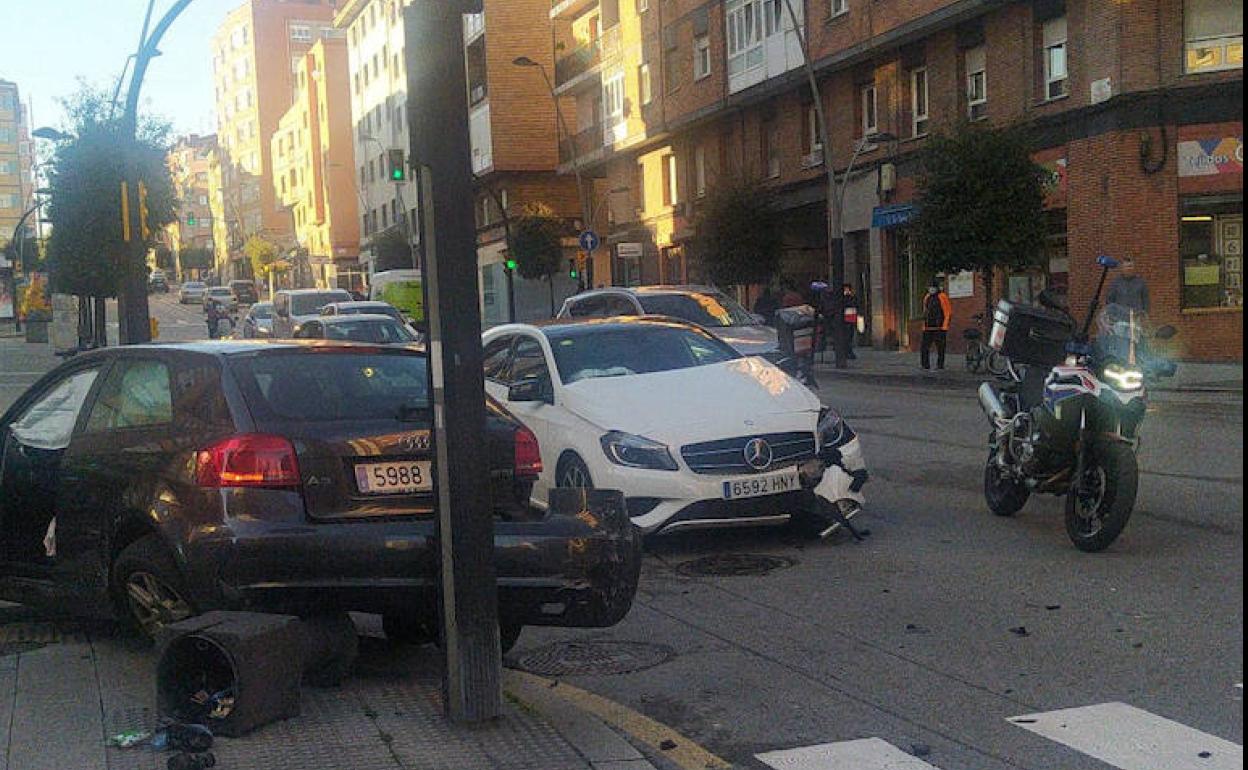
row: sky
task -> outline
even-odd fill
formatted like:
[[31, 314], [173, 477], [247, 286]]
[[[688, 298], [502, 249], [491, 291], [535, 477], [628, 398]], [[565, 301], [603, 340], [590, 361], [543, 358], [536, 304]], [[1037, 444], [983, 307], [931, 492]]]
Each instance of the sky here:
[[[135, 52], [148, 0], [0, 0], [0, 26], [5, 38], [0, 48], [0, 78], [17, 82], [23, 102], [32, 105], [33, 128], [47, 125], [63, 127], [64, 116], [59, 100], [76, 91], [78, 77], [97, 85], [112, 86], [130, 54]], [[162, 55], [151, 60], [141, 93], [142, 110], [169, 119], [177, 133], [212, 133], [215, 129], [210, 47], [212, 33], [229, 10], [241, 4], [244, 0], [193, 0], [171, 26], [159, 45]], [[155, 0], [152, 25], [172, 6], [174, 0]]]

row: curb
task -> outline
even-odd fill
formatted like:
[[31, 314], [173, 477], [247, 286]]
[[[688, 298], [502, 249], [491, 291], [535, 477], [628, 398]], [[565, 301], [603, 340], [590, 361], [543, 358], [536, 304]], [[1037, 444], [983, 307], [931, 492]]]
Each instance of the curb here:
[[505, 693], [517, 701], [540, 712], [573, 747], [587, 758], [594, 770], [655, 770], [654, 765], [616, 731], [622, 732], [662, 758], [662, 762], [683, 770], [732, 770], [732, 765], [674, 730], [621, 704], [571, 685], [514, 669], [505, 669], [503, 679]]
[[[842, 379], [855, 380], [877, 384], [917, 385], [940, 390], [957, 390], [976, 387], [988, 377], [966, 377], [959, 374], [954, 375], [934, 373], [930, 375], [914, 374], [886, 374], [817, 368], [815, 373], [822, 383]], [[1149, 392], [1171, 394], [1194, 395], [1237, 395], [1243, 397], [1243, 387], [1228, 387], [1192, 385], [1176, 387], [1151, 387]]]

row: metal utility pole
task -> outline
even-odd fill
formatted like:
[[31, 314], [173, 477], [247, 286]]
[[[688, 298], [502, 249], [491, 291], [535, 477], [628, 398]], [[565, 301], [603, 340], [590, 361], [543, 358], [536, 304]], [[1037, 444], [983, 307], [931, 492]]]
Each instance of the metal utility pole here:
[[811, 92], [822, 146], [823, 163], [826, 176], [828, 261], [829, 267], [829, 290], [836, 299], [833, 310], [837, 314], [832, 325], [836, 368], [848, 367], [847, 348], [843, 319], [842, 294], [841, 288], [844, 283], [844, 247], [837, 201], [837, 193], [829, 131], [820, 91], [810, 57], [808, 28], [799, 23], [792, 0], [784, 0], [790, 21], [799, 39], [804, 68]]
[[433, 413], [440, 578], [439, 594], [445, 657], [445, 702], [449, 717], [456, 722], [482, 722], [501, 714], [501, 664], [492, 523], [484, 448], [479, 439], [485, 428], [480, 312], [466, 79], [462, 37], [462, 13], [481, 12], [481, 0], [446, 0], [414, 3], [404, 9], [408, 63], [408, 110], [412, 160], [419, 168], [423, 244], [425, 249], [424, 276]]
[[[140, 170], [136, 159], [132, 154], [126, 165], [126, 191], [130, 238], [122, 259], [118, 296], [119, 336], [121, 344], [135, 344], [149, 342], [151, 337], [146, 279], [142, 266], [146, 255], [146, 245], [144, 237], [139, 186]], [[136, 53], [121, 125], [120, 136], [128, 152], [133, 153], [137, 132], [137, 109], [142, 83], [150, 60], [158, 54], [157, 45], [176, 17], [190, 4], [191, 0], [177, 0], [148, 34], [143, 35]], [[143, 27], [146, 34], [154, 0], [150, 0]]]

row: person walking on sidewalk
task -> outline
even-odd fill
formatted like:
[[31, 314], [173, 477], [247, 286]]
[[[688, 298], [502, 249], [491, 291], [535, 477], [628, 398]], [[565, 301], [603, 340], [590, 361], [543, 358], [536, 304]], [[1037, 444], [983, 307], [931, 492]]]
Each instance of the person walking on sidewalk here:
[[924, 318], [924, 328], [922, 333], [920, 363], [924, 370], [930, 369], [930, 348], [935, 345], [937, 353], [937, 368], [943, 370], [945, 366], [947, 335], [951, 319], [951, 305], [948, 295], [942, 290], [938, 281], [933, 279], [923, 300]]
[[1134, 260], [1128, 257], [1122, 260], [1121, 267], [1121, 272], [1112, 282], [1106, 296], [1106, 305], [1120, 305], [1140, 313], [1147, 315], [1149, 311], [1150, 301], [1148, 286], [1144, 278], [1136, 273]]
[[855, 337], [858, 332], [859, 302], [851, 284], [845, 282], [842, 287], [840, 322], [844, 325], [843, 333], [846, 344], [847, 358], [855, 361], [854, 345]]

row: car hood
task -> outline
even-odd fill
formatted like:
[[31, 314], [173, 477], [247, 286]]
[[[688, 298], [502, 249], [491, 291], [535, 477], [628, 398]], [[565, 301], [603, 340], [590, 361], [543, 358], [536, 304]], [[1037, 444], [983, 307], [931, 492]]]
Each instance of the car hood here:
[[773, 365], [755, 357], [745, 357], [723, 363], [653, 374], [585, 379], [563, 388], [565, 407], [604, 430], [622, 430], [673, 445], [745, 434], [814, 429], [821, 404], [810, 390]]
[[751, 325], [714, 328], [709, 330], [717, 337], [744, 355], [760, 355], [778, 348], [778, 337], [775, 329], [764, 325]]

